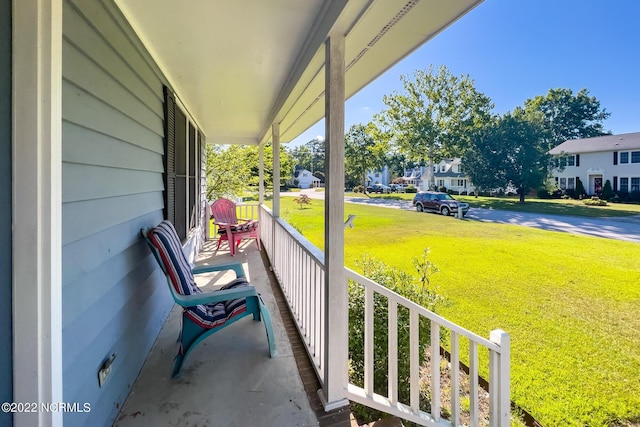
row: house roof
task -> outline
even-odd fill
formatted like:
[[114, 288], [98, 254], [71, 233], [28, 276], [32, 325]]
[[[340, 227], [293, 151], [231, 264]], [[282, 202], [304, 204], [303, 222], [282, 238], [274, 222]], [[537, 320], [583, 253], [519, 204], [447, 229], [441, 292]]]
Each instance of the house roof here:
[[436, 172], [434, 173], [434, 177], [439, 178], [449, 177], [454, 178], [464, 178], [466, 174], [457, 172], [445, 171], [447, 172]]
[[345, 97], [349, 98], [389, 68], [479, 4], [482, 0], [441, 1], [437, 0], [248, 0], [241, 1], [199, 0], [183, 2], [172, 0], [114, 0], [162, 69], [181, 102], [204, 132], [208, 142], [255, 144], [271, 139], [270, 126], [280, 122], [281, 142], [288, 142], [324, 117], [324, 43], [329, 33], [336, 30], [345, 34]]
[[563, 153], [576, 154], [583, 153], [609, 151], [616, 151], [636, 149], [640, 149], [640, 131], [634, 133], [630, 133], [615, 135], [608, 135], [597, 137], [581, 139], [574, 139], [568, 140], [561, 144], [550, 150], [548, 154], [559, 155]]

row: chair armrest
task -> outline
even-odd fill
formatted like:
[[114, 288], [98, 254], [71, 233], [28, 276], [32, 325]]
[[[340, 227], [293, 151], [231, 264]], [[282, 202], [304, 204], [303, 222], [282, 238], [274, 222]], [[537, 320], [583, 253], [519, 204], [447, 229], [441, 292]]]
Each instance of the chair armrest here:
[[186, 295], [182, 295], [174, 294], [174, 299], [176, 303], [183, 307], [190, 307], [201, 304], [206, 304], [222, 302], [235, 299], [256, 296], [258, 295], [254, 286], [250, 285], [251, 286], [243, 286], [238, 288], [215, 291], [208, 292], [200, 294]]
[[228, 263], [215, 265], [204, 265], [194, 266], [191, 270], [193, 275], [218, 271], [232, 270], [236, 273], [236, 277], [240, 278], [242, 277], [246, 277], [245, 272], [243, 268], [241, 263], [236, 262], [232, 263]]

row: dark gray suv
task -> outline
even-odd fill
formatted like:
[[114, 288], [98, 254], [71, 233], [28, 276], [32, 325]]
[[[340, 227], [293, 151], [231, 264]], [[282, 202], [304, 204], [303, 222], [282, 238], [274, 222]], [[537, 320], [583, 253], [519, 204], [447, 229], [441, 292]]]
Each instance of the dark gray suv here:
[[439, 213], [446, 216], [457, 213], [461, 208], [463, 216], [469, 211], [469, 204], [455, 200], [452, 196], [446, 193], [428, 191], [417, 193], [413, 200], [413, 204], [418, 212], [429, 211]]

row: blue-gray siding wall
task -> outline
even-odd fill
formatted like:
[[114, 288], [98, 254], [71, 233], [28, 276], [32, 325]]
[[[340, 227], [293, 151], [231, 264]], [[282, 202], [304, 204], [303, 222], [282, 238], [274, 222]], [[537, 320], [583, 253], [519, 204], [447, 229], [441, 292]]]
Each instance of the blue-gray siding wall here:
[[[93, 426], [112, 425], [172, 305], [166, 283], [139, 234], [140, 228], [155, 225], [162, 220], [163, 198], [163, 76], [111, 0], [65, 0], [63, 8], [62, 156], [63, 324], [63, 397], [66, 402], [91, 403], [91, 412], [82, 414], [64, 413], [65, 426]], [[117, 354], [111, 374], [103, 388], [99, 388], [97, 374], [102, 362], [113, 353]]]
[[[11, 141], [12, 137], [11, 126], [11, 66], [11, 46], [12, 42], [11, 29], [11, 0], [0, 0], [0, 296], [0, 355], [0, 402], [11, 402], [13, 394], [12, 379], [12, 254], [12, 235], [11, 231], [12, 213], [12, 168]], [[12, 426], [12, 417], [10, 413], [0, 412], [0, 426]]]

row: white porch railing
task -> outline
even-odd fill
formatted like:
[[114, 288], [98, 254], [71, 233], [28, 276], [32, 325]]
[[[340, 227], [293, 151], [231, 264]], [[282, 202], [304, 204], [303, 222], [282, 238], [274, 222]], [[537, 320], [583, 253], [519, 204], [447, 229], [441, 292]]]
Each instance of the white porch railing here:
[[[510, 425], [510, 345], [508, 333], [498, 330], [492, 331], [488, 340], [460, 327], [363, 276], [345, 267], [345, 277], [364, 288], [365, 296], [364, 369], [364, 388], [350, 383], [345, 385], [346, 397], [353, 401], [425, 426], [458, 426], [461, 422], [460, 350], [461, 340], [467, 340], [469, 351], [469, 426], [478, 426], [480, 422], [479, 400], [480, 390], [478, 378], [479, 366], [479, 350], [484, 349], [488, 352], [489, 392], [489, 426], [506, 427]], [[324, 340], [324, 327], [328, 313], [324, 298], [324, 257], [322, 252], [282, 219], [274, 218], [266, 207], [260, 206], [261, 239], [279, 283], [288, 303], [301, 336], [321, 382], [324, 378], [323, 363], [326, 346]], [[388, 303], [388, 392], [386, 396], [374, 393], [374, 310], [374, 293], [384, 297]], [[410, 312], [410, 402], [398, 402], [398, 307]], [[430, 345], [429, 349], [431, 372], [429, 413], [420, 409], [419, 321], [422, 316], [430, 322]], [[449, 407], [450, 419], [442, 419], [440, 338], [446, 329], [449, 337], [451, 359], [447, 381], [450, 385]]]
[[[508, 334], [499, 330], [491, 331], [491, 340], [487, 340], [453, 323], [365, 277], [349, 269], [345, 269], [348, 279], [363, 287], [365, 295], [364, 334], [364, 388], [349, 383], [347, 397], [353, 401], [425, 426], [459, 426], [461, 421], [460, 376], [460, 339], [467, 339], [469, 350], [469, 426], [478, 426], [480, 421], [479, 404], [480, 387], [478, 379], [479, 363], [478, 359], [479, 349], [484, 348], [489, 351], [489, 426], [510, 426], [510, 346]], [[384, 396], [374, 393], [374, 316], [374, 294], [378, 294], [387, 299], [388, 315], [388, 374], [388, 394]], [[410, 402], [398, 402], [398, 307], [403, 307], [409, 311], [410, 321], [410, 341], [409, 346]], [[419, 329], [420, 316], [430, 320], [430, 339], [429, 354], [431, 373], [429, 412], [420, 410], [420, 398]], [[440, 348], [442, 329], [448, 329], [451, 358], [446, 380], [450, 387], [449, 406], [450, 420], [441, 419], [442, 398], [441, 394], [441, 359]]]
[[260, 206], [260, 232], [263, 245], [271, 262], [272, 268], [289, 306], [298, 330], [301, 336], [321, 384], [324, 378], [324, 351], [326, 347], [324, 341], [325, 309], [324, 286], [324, 254], [296, 230], [285, 221], [280, 218], [274, 218], [268, 208]]

